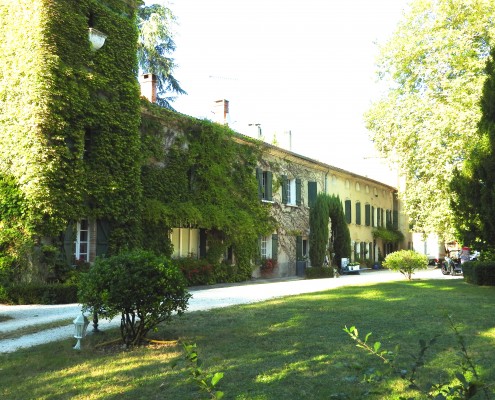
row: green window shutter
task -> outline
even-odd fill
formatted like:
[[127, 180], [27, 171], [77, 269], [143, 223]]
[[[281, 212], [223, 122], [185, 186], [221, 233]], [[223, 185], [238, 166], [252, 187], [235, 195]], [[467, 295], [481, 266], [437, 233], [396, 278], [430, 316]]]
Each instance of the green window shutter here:
[[308, 205], [310, 208], [313, 207], [316, 201], [317, 195], [317, 182], [310, 182], [312, 181], [308, 182]]
[[301, 179], [296, 178], [296, 205], [300, 206], [301, 204]]
[[399, 226], [398, 221], [399, 223], [398, 218], [398, 212], [399, 211], [395, 210], [393, 212], [393, 228], [396, 230], [398, 230], [398, 224]]
[[303, 239], [302, 236], [296, 236], [296, 261], [299, 261], [303, 259], [302, 248], [303, 243]]
[[374, 206], [371, 206], [371, 226], [374, 227], [375, 225], [375, 210]]
[[361, 224], [361, 206], [360, 202], [356, 202], [355, 206], [356, 210], [356, 224], [359, 225]]
[[110, 233], [110, 223], [106, 220], [97, 220], [96, 245], [96, 256], [102, 256], [108, 254], [108, 249]]
[[258, 198], [261, 200], [263, 197], [263, 193], [262, 180], [263, 172], [260, 168], [256, 168], [256, 178], [258, 185]]
[[381, 225], [381, 208], [377, 208], [377, 227], [380, 227]]
[[277, 260], [278, 258], [278, 236], [277, 234], [273, 234], [272, 237], [272, 258], [273, 260]]
[[371, 210], [371, 206], [368, 204], [366, 204], [365, 207], [365, 224], [366, 226], [370, 226], [371, 220], [371, 216], [370, 212]]
[[381, 226], [383, 227], [385, 223], [384, 222], [384, 209], [381, 208], [380, 210], [381, 214], [380, 221], [381, 219]]
[[271, 171], [266, 171], [266, 181], [264, 191], [265, 189], [265, 199], [269, 201], [272, 201], [272, 175], [273, 175]]
[[351, 200], [345, 200], [345, 215], [346, 221], [349, 225], [350, 224], [352, 219], [351, 210]]
[[287, 198], [288, 180], [287, 176], [284, 175], [280, 178], [282, 178], [282, 202], [283, 204], [287, 204], [288, 199]]

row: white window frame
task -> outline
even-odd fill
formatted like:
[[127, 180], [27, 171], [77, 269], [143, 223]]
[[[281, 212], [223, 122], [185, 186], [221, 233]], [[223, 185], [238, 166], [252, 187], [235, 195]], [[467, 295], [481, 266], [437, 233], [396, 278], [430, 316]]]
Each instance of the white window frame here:
[[263, 236], [261, 237], [260, 250], [260, 254], [262, 259], [267, 259], [272, 257], [272, 243], [271, 236]]
[[[88, 262], [90, 254], [90, 226], [89, 219], [83, 219], [77, 222], [77, 231], [75, 247], [75, 260], [82, 260]], [[85, 251], [83, 250], [85, 245]]]

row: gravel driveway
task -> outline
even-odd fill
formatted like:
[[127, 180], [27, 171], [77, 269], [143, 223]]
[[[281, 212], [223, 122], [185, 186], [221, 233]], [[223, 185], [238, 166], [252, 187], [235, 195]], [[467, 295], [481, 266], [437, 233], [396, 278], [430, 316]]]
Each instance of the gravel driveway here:
[[[258, 280], [239, 284], [217, 285], [209, 287], [190, 288], [192, 297], [189, 301], [188, 311], [206, 310], [240, 304], [252, 303], [285, 296], [322, 291], [334, 288], [351, 285], [359, 285], [391, 281], [405, 280], [403, 276], [399, 273], [386, 270], [366, 271], [358, 275], [344, 275], [339, 278], [331, 278], [307, 280], [296, 278], [291, 278], [276, 280]], [[81, 306], [77, 304], [70, 304], [66, 305], [28, 305], [14, 306], [0, 305], [0, 316], [7, 316], [14, 318], [0, 323], [0, 334], [15, 331], [19, 328], [33, 326], [66, 319], [73, 320], [81, 311]], [[0, 340], [0, 353], [12, 352], [19, 349], [68, 338], [73, 335], [74, 329], [72, 323], [68, 325], [52, 329], [44, 330], [17, 338]], [[440, 269], [429, 269], [414, 274], [412, 279], [462, 279], [462, 275], [455, 277], [442, 275]], [[102, 330], [118, 326], [121, 319], [117, 318], [111, 321], [101, 319], [98, 327]]]

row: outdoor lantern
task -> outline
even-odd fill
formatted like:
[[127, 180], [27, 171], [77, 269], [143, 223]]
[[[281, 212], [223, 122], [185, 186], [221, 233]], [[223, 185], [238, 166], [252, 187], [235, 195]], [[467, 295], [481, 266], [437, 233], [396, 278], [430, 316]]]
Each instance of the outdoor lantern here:
[[81, 339], [85, 338], [87, 328], [89, 324], [89, 321], [85, 315], [81, 312], [81, 314], [75, 318], [73, 322], [75, 327], [75, 332], [74, 336], [77, 340], [77, 342], [73, 349], [78, 350], [82, 349], [81, 348]]
[[107, 37], [107, 35], [95, 29], [90, 27], [89, 30], [89, 39], [91, 44], [91, 48], [94, 52], [95, 51], [99, 50], [104, 44]]

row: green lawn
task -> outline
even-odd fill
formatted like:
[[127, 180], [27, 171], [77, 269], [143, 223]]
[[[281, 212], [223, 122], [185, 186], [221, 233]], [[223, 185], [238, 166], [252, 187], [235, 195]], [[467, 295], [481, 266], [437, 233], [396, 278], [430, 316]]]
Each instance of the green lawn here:
[[188, 378], [182, 348], [175, 340], [196, 344], [206, 373], [223, 372], [225, 377], [218, 384], [227, 399], [394, 399], [405, 386], [399, 378], [389, 379], [376, 384], [362, 383], [362, 376], [373, 368], [384, 368], [378, 361], [362, 352], [343, 330], [343, 326], [357, 326], [362, 334], [372, 331], [371, 341], [379, 340], [384, 348], [391, 349], [400, 343], [400, 364], [409, 369], [411, 362], [408, 353], [417, 354], [419, 339], [429, 339], [440, 333], [438, 341], [427, 357], [428, 362], [420, 374], [425, 381], [436, 382], [444, 380], [454, 372], [459, 349], [448, 322], [448, 315], [452, 315], [466, 341], [468, 349], [486, 382], [495, 383], [495, 288], [468, 285], [461, 280], [450, 279], [377, 284], [361, 287], [351, 287], [204, 312], [189, 313], [154, 332], [152, 337], [172, 340], [168, 345], [159, 345], [127, 351], [107, 347], [95, 348], [95, 343], [108, 341], [118, 336], [117, 330], [92, 336], [83, 341], [84, 350], [80, 352], [72, 350], [75, 340], [68, 340], [0, 356], [0, 399], [185, 399], [206, 398]]

